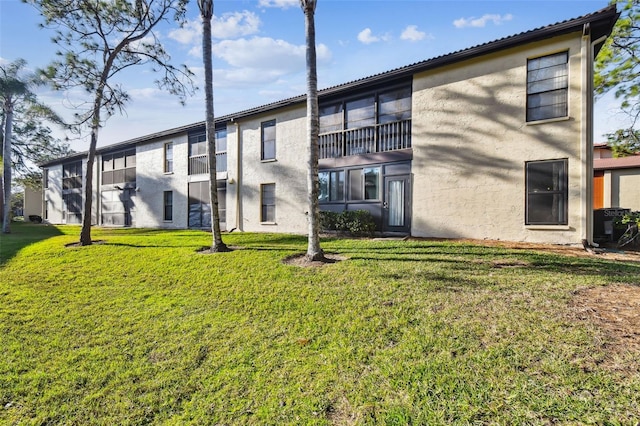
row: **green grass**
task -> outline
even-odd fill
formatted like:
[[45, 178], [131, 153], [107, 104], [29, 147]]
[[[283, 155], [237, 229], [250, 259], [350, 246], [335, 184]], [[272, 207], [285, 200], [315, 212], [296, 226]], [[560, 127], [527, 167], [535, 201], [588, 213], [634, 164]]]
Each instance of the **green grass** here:
[[[350, 259], [320, 268], [302, 268], [281, 264], [283, 258], [306, 249], [306, 237], [236, 233], [225, 235], [225, 243], [244, 249], [208, 256], [196, 251], [210, 243], [210, 234], [194, 231], [120, 230], [95, 229], [92, 235], [103, 243], [85, 247], [64, 247], [78, 239], [79, 228], [14, 224], [14, 233], [1, 239], [0, 281], [0, 424], [169, 424], [392, 424], [632, 424], [640, 419], [640, 377], [608, 371], [600, 367], [606, 354], [606, 336], [588, 323], [571, 319], [567, 306], [576, 289], [613, 283], [640, 283], [640, 265], [459, 244], [423, 241], [323, 240], [323, 249], [344, 255]], [[637, 362], [637, 352], [619, 362]]]

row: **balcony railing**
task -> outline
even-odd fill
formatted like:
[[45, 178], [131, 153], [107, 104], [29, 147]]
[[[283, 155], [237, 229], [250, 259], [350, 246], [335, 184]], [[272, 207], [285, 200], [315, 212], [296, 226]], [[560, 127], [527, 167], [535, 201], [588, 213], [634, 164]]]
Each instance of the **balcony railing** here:
[[[205, 174], [209, 172], [207, 154], [202, 154], [189, 157], [189, 175], [201, 174]], [[227, 155], [226, 151], [221, 153], [216, 153], [216, 172], [222, 172], [227, 171]]]
[[321, 134], [319, 138], [319, 159], [332, 158], [370, 153], [383, 152], [411, 148], [411, 120], [405, 120], [336, 132]]

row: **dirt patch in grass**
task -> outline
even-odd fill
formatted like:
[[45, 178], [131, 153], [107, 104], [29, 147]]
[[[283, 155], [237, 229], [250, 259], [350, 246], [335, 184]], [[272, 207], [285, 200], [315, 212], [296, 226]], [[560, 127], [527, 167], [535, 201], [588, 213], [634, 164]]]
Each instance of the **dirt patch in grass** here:
[[570, 304], [571, 314], [577, 319], [595, 324], [602, 332], [606, 339], [603, 345], [608, 355], [603, 362], [603, 367], [612, 370], [618, 371], [624, 374], [635, 374], [640, 373], [640, 366], [635, 362], [625, 362], [625, 360], [637, 360], [640, 355], [640, 285], [618, 284], [599, 287], [589, 288], [578, 291]]
[[311, 261], [307, 259], [305, 253], [300, 253], [286, 257], [283, 261], [284, 264], [302, 267], [319, 267], [335, 263], [341, 261], [346, 260], [346, 257], [337, 254], [325, 253], [324, 256], [325, 260], [315, 261]]
[[606, 260], [625, 261], [640, 262], [640, 251], [628, 250], [618, 250], [612, 247], [607, 246], [585, 250], [582, 246], [574, 245], [563, 245], [545, 244], [522, 242], [514, 242], [495, 240], [459, 239], [412, 238], [412, 240], [422, 240], [445, 241], [460, 242], [489, 247], [502, 247], [517, 250], [532, 250], [570, 256], [588, 257]]

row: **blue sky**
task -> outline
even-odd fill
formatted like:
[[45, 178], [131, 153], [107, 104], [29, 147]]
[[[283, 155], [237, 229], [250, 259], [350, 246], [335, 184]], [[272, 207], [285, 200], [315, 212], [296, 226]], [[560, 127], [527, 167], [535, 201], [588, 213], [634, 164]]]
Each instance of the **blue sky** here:
[[[316, 12], [316, 39], [318, 46], [318, 88], [330, 87], [500, 38], [590, 13], [607, 6], [607, 0], [506, 1], [352, 0], [319, 0]], [[306, 93], [304, 17], [297, 0], [214, 0], [213, 34], [215, 115], [220, 116]], [[154, 77], [149, 69], [137, 69], [119, 79], [131, 96], [124, 116], [112, 116], [101, 131], [99, 145], [108, 145], [147, 134], [204, 120], [203, 91], [199, 91], [182, 107], [176, 98], [154, 87]], [[24, 58], [30, 68], [45, 67], [55, 56], [55, 47], [50, 41], [53, 32], [37, 27], [43, 21], [35, 9], [16, 0], [0, 0], [0, 62]], [[198, 86], [203, 88], [200, 23], [196, 1], [192, 0], [188, 17], [190, 22], [181, 30], [175, 25], [165, 25], [157, 31], [176, 64], [187, 64], [195, 73]], [[596, 103], [595, 140], [600, 142], [602, 133], [614, 130], [622, 117], [616, 113], [617, 103], [609, 96]], [[81, 94], [65, 94], [39, 89], [39, 98], [67, 117], [72, 114], [71, 104], [92, 100]], [[73, 149], [87, 150], [87, 140], [72, 142]]]

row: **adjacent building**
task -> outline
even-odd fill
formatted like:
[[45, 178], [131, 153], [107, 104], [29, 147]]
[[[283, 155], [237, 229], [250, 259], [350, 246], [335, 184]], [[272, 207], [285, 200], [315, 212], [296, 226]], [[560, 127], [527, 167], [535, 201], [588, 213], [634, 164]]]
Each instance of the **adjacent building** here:
[[[362, 209], [372, 212], [380, 232], [427, 237], [466, 237], [569, 244], [592, 239], [593, 157], [593, 61], [618, 17], [614, 5], [591, 14], [508, 37], [319, 91], [320, 129], [320, 210], [336, 211]], [[217, 183], [223, 229], [256, 232], [305, 233], [307, 229], [306, 180], [306, 108], [305, 95], [216, 118]], [[95, 166], [93, 223], [97, 225], [170, 228], [210, 228], [205, 128], [202, 122], [99, 148]], [[50, 223], [80, 223], [86, 171], [85, 153], [42, 164], [45, 176], [43, 217]]]

